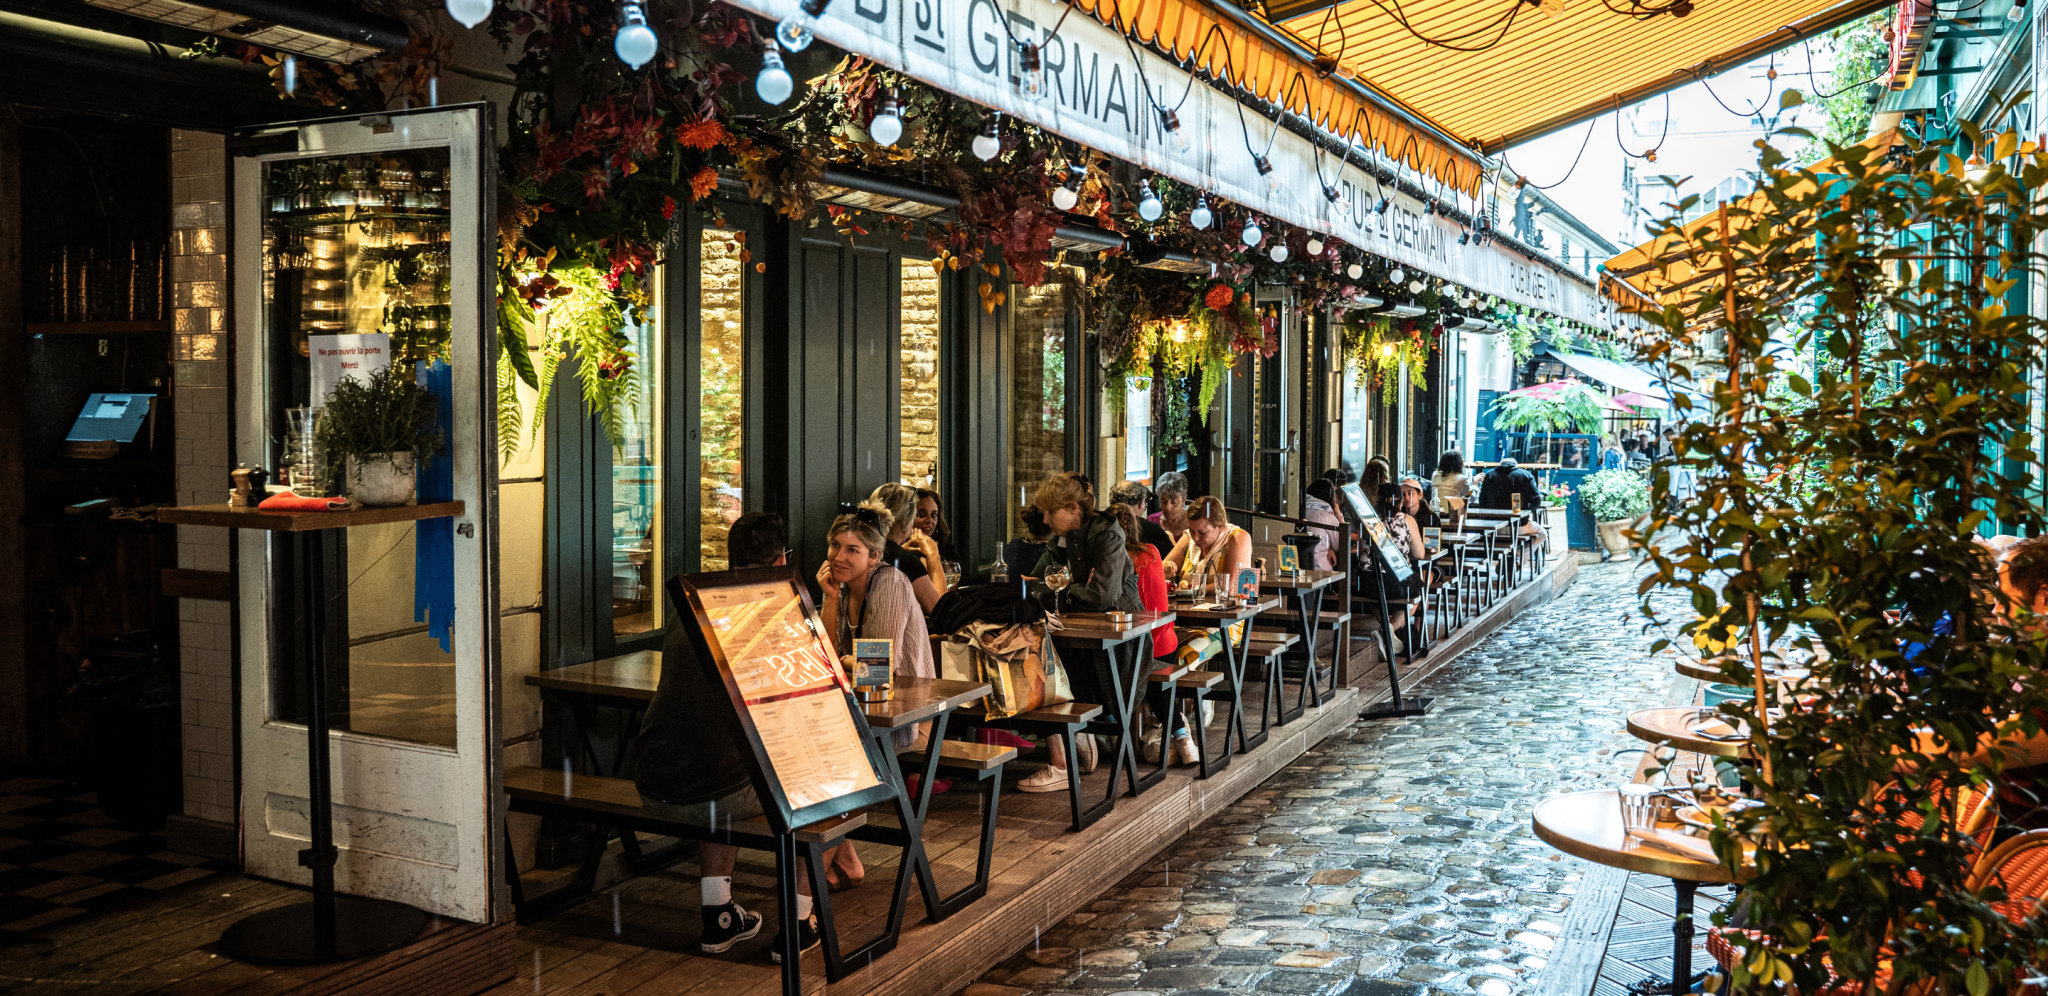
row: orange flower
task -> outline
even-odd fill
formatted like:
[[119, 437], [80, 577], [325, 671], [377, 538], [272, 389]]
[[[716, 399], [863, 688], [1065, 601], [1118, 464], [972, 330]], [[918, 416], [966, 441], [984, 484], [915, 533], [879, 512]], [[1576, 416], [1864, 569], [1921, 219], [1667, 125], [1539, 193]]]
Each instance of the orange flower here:
[[724, 125], [717, 119], [708, 118], [686, 124], [679, 128], [676, 137], [679, 144], [701, 151], [712, 149], [726, 138], [727, 133]]
[[691, 197], [693, 201], [700, 200], [712, 192], [717, 187], [718, 179], [716, 171], [712, 168], [707, 166], [702, 168], [690, 178]]
[[1207, 293], [1203, 301], [1211, 310], [1220, 310], [1229, 307], [1235, 295], [1234, 289], [1227, 284], [1220, 283], [1213, 286]]

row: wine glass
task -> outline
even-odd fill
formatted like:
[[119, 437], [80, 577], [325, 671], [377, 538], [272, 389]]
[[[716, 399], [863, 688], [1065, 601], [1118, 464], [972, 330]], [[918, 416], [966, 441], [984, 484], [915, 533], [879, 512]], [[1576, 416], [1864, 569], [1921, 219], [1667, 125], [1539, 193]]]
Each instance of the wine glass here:
[[1058, 614], [1063, 604], [1063, 592], [1069, 585], [1071, 581], [1071, 571], [1066, 565], [1056, 565], [1049, 569], [1044, 578], [1045, 584], [1056, 593], [1056, 606], [1055, 613]]
[[961, 563], [954, 561], [943, 561], [942, 568], [948, 590], [958, 587], [961, 581], [963, 572]]

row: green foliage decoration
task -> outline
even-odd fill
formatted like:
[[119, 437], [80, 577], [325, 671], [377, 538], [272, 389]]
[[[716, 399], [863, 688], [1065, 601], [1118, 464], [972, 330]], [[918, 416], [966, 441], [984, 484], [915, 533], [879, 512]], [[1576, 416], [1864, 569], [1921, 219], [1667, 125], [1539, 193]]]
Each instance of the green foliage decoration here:
[[1353, 371], [1355, 386], [1361, 390], [1369, 388], [1377, 391], [1384, 406], [1393, 406], [1400, 392], [1384, 388], [1389, 384], [1398, 384], [1400, 370], [1408, 370], [1409, 385], [1419, 390], [1427, 390], [1428, 379], [1426, 371], [1429, 354], [1434, 346], [1424, 340], [1421, 325], [1413, 321], [1398, 324], [1387, 316], [1376, 315], [1348, 322], [1341, 327], [1340, 344], [1344, 359]]
[[1598, 434], [1606, 413], [1599, 400], [1600, 395], [1587, 385], [1575, 384], [1547, 395], [1521, 394], [1504, 394], [1495, 399], [1492, 408], [1495, 427], [1516, 431], [1584, 433]]
[[[566, 292], [549, 296], [532, 306], [508, 295], [500, 300], [500, 369], [498, 373], [498, 416], [501, 459], [509, 460], [519, 446], [519, 416], [513, 377], [527, 380], [538, 392], [531, 424], [532, 439], [538, 439], [546, 419], [555, 378], [563, 359], [576, 358], [573, 368], [585, 414], [595, 415], [615, 450], [623, 446], [627, 418], [636, 408], [641, 374], [623, 331], [629, 315], [600, 272], [586, 266], [551, 270], [546, 276], [555, 288]], [[536, 343], [541, 361], [536, 369], [527, 357], [527, 343]]]
[[331, 458], [361, 457], [394, 452], [413, 452], [417, 464], [423, 464], [440, 452], [444, 444], [438, 425], [438, 410], [434, 395], [414, 378], [411, 364], [400, 362], [387, 365], [363, 379], [343, 378], [331, 389], [322, 406], [316, 432]]
[[[1677, 503], [1668, 467], [1654, 478], [1643, 611], [1646, 627], [1676, 626], [1653, 650], [1680, 643], [1727, 655], [1727, 680], [1750, 684], [1760, 665], [1790, 648], [1826, 652], [1811, 664], [1814, 698], [1775, 716], [1734, 701], [1718, 708], [1752, 731], [1738, 767], [1762, 805], [1717, 821], [1711, 840], [1725, 867], [1743, 870], [1750, 935], [1736, 934], [1735, 992], [2017, 993], [2038, 975], [2048, 949], [2048, 917], [2009, 918], [1992, 904], [2008, 899], [2002, 881], [1971, 877], [1984, 845], [1960, 826], [1950, 789], [2020, 790], [2001, 748], [2039, 733], [2048, 708], [2048, 634], [1996, 586], [1977, 529], [1993, 516], [2008, 532], [2037, 536], [2047, 527], [2038, 484], [2038, 443], [2030, 434], [2031, 367], [2048, 341], [2041, 318], [2007, 307], [2006, 294], [2044, 261], [2034, 248], [2048, 231], [2048, 161], [2012, 133], [1986, 134], [1965, 119], [1957, 127], [1991, 165], [1975, 179], [1952, 148], [1908, 138], [1904, 162], [1888, 165], [1883, 151], [1831, 145], [1841, 173], [1825, 184], [1766, 143], [1760, 199], [1729, 206], [1727, 235], [1715, 224], [1685, 235], [1676, 216], [1662, 223], [1701, 278], [1661, 314], [1644, 357], [1713, 391], [1706, 411], [1683, 399], [1677, 464], [1697, 474], [1696, 499]], [[1657, 586], [1686, 595], [1691, 611], [1667, 621], [1647, 598]], [[1786, 339], [1822, 361], [1801, 367], [1782, 347]], [[1912, 669], [1900, 665], [1906, 642], [1926, 644]], [[1932, 624], [1946, 617], [1953, 632], [1936, 637]]]
[[1648, 513], [1650, 508], [1650, 491], [1648, 483], [1640, 474], [1624, 469], [1601, 471], [1589, 476], [1581, 485], [1580, 496], [1582, 504], [1598, 523], [1619, 520], [1635, 520]]

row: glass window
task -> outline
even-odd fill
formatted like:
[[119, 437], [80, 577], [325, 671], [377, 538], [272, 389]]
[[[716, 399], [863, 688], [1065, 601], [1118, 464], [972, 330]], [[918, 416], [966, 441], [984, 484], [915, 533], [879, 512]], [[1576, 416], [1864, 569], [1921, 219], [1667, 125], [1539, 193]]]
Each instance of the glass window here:
[[925, 488], [936, 488], [940, 443], [939, 423], [940, 399], [940, 278], [929, 260], [903, 257], [900, 264], [901, 288], [900, 321], [900, 482]]
[[663, 628], [661, 509], [661, 442], [659, 435], [661, 406], [660, 291], [663, 282], [656, 279], [656, 305], [647, 309], [642, 324], [624, 326], [631, 358], [630, 407], [625, 416], [623, 444], [612, 451], [611, 606], [615, 637], [639, 636]]
[[700, 237], [700, 279], [699, 412], [701, 439], [699, 450], [700, 519], [699, 524], [699, 570], [706, 571], [727, 570], [726, 538], [729, 527], [743, 514], [744, 371], [744, 276], [743, 247], [732, 230], [706, 227]]
[[[428, 384], [430, 370], [449, 359], [450, 272], [449, 153], [444, 147], [279, 161], [264, 165], [262, 208], [264, 322], [270, 350], [264, 399], [277, 455], [275, 480], [306, 496], [345, 494], [356, 484], [348, 463], [323, 450], [316, 426], [341, 414], [331, 401], [335, 384], [365, 378], [390, 365]], [[329, 591], [341, 590], [347, 610], [330, 614], [330, 646], [346, 645], [345, 666], [333, 667], [328, 692], [333, 729], [446, 746], [455, 744], [455, 669], [453, 655], [429, 629], [414, 596], [421, 569], [418, 536], [423, 523], [402, 522], [323, 532]], [[304, 722], [308, 705], [288, 619], [282, 619], [273, 644], [271, 715], [285, 722]], [[276, 558], [282, 606], [302, 605], [284, 547]], [[423, 485], [435, 474], [431, 461], [419, 471]], [[428, 563], [428, 575], [440, 575], [446, 563]]]
[[[1065, 468], [1067, 423], [1066, 388], [1068, 368], [1067, 341], [1067, 306], [1063, 286], [1050, 279], [1037, 287], [1012, 287], [1013, 312], [1012, 365], [1014, 380], [1011, 400], [1013, 433], [1010, 466], [1010, 494], [1016, 496], [1016, 507], [1020, 509], [1035, 486], [1051, 474]], [[1022, 525], [1012, 513], [1007, 536], [1021, 536]]]

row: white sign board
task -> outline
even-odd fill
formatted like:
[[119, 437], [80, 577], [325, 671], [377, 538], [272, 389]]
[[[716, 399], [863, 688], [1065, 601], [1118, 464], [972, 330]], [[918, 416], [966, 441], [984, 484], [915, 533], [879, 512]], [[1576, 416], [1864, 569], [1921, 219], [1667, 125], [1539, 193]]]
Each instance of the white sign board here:
[[385, 333], [343, 335], [314, 335], [308, 337], [310, 366], [310, 404], [316, 408], [323, 407], [334, 386], [345, 378], [365, 382], [376, 372], [388, 366], [390, 359], [390, 335]]
[[[1323, 233], [1403, 264], [1501, 298], [1592, 324], [1600, 323], [1600, 302], [1592, 288], [1500, 246], [1458, 246], [1459, 227], [1421, 213], [1420, 203], [1398, 199], [1384, 214], [1377, 213], [1378, 186], [1354, 165], [1339, 171], [1337, 157], [1325, 155], [1319, 180], [1314, 146], [1259, 114], [1241, 111], [1230, 98], [1174, 65], [1125, 39], [1085, 12], [1067, 18], [1054, 41], [1050, 30], [1068, 8], [1054, 0], [971, 0], [833, 0], [816, 26], [817, 37], [970, 100], [995, 108], [1093, 148], [1224, 197], [1297, 226]], [[1011, 35], [1043, 43], [1048, 92], [1039, 102], [1023, 99], [1013, 85], [1016, 49], [1003, 30], [1006, 17]], [[736, 5], [776, 21], [796, 10], [796, 0], [736, 0]], [[1188, 146], [1178, 149], [1145, 96], [1148, 87], [1159, 105], [1176, 111]], [[1341, 210], [1322, 195], [1325, 181], [1343, 190], [1349, 205]], [[1267, 154], [1274, 171], [1262, 177], [1255, 168], [1251, 149]]]

